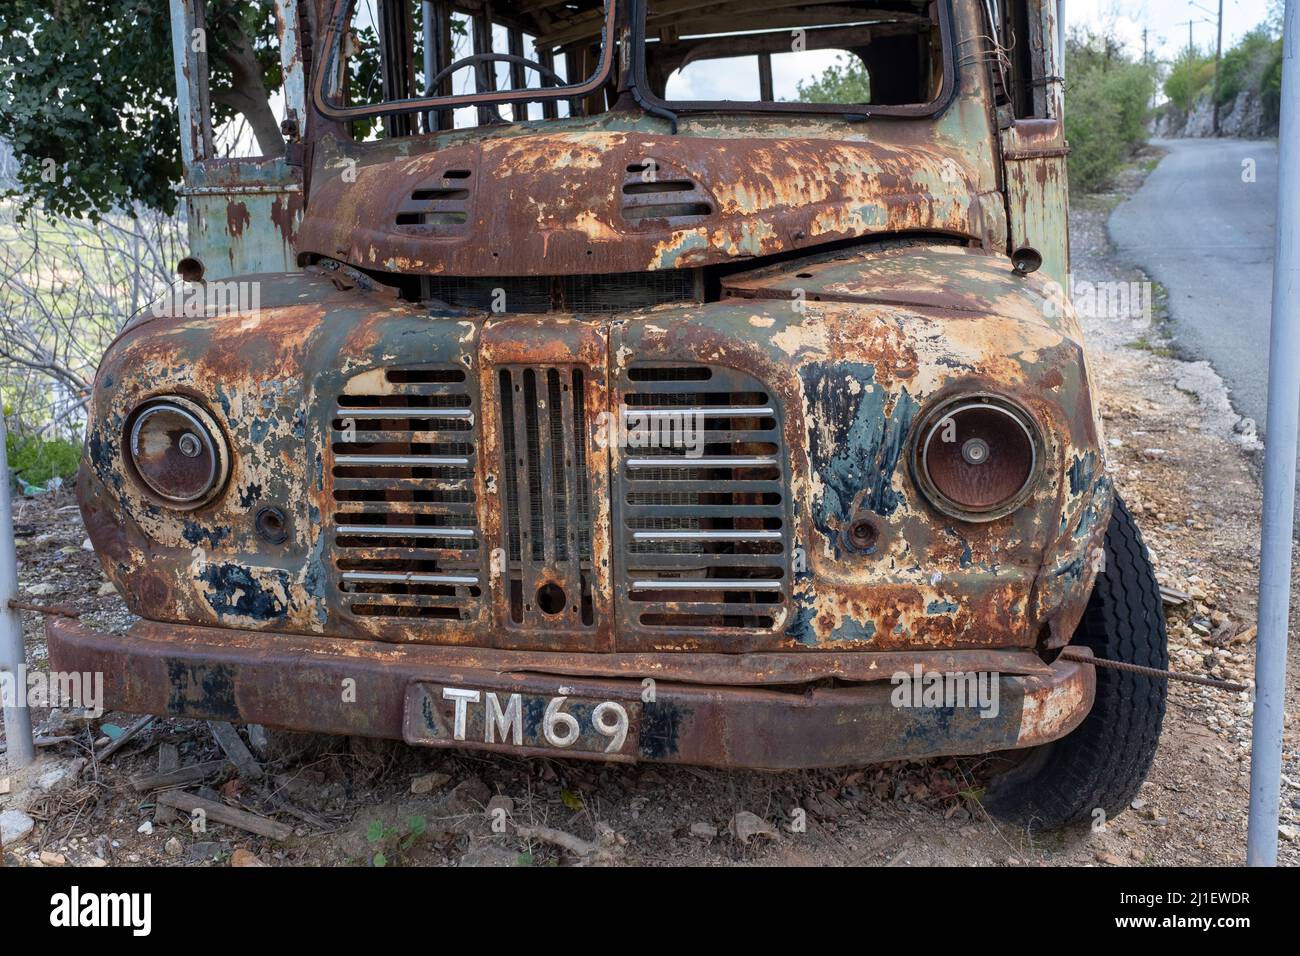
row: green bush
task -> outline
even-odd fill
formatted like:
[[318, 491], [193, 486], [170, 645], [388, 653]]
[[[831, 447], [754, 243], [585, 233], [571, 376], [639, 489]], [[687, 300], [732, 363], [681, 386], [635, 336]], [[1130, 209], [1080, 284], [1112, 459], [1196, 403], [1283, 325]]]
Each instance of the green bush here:
[[1190, 110], [1198, 97], [1212, 85], [1214, 73], [1214, 60], [1195, 51], [1184, 51], [1173, 64], [1163, 84], [1163, 90], [1170, 103], [1184, 113]]
[[1066, 136], [1072, 150], [1068, 163], [1071, 190], [1094, 191], [1114, 175], [1128, 156], [1146, 141], [1149, 105], [1155, 90], [1155, 75], [1152, 66], [1126, 58], [1116, 40], [1083, 32], [1072, 37], [1067, 47]]
[[1230, 103], [1242, 92], [1256, 88], [1270, 54], [1273, 42], [1265, 26], [1260, 26], [1246, 34], [1237, 45], [1224, 53], [1219, 71], [1217, 100], [1220, 105]]
[[1109, 97], [1101, 71], [1090, 71], [1072, 78], [1068, 91], [1065, 120], [1066, 138], [1070, 146], [1068, 173], [1071, 191], [1095, 191], [1120, 167], [1124, 157], [1124, 147], [1114, 132], [1120, 120], [1120, 106]]
[[22, 436], [11, 433], [6, 435], [6, 447], [9, 467], [26, 485], [43, 486], [56, 476], [66, 481], [76, 473], [81, 451], [81, 443], [68, 439], [43, 439], [37, 436]]

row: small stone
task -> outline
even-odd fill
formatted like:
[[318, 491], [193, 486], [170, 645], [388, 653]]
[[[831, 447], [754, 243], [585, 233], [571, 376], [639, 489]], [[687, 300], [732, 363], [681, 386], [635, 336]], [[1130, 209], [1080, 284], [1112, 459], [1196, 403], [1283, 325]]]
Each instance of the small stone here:
[[698, 822], [692, 824], [690, 828], [691, 835], [706, 840], [711, 840], [717, 837], [718, 831], [716, 827], [704, 822]]
[[1096, 860], [1104, 864], [1114, 866], [1123, 866], [1125, 861], [1120, 857], [1111, 853], [1102, 851], [1095, 854]]
[[450, 775], [438, 772], [433, 772], [414, 777], [410, 785], [410, 793], [420, 795], [427, 794], [450, 781]]
[[151, 821], [146, 820], [137, 828], [137, 832], [146, 835], [151, 835], [153, 832], [153, 825]]
[[8, 809], [0, 813], [0, 845], [8, 846], [21, 840], [29, 834], [35, 825], [33, 819], [25, 813], [16, 809]]
[[469, 778], [460, 782], [449, 794], [446, 803], [447, 810], [453, 814], [469, 814], [481, 812], [492, 795], [487, 786], [481, 781], [476, 778]]
[[232, 854], [229, 863], [230, 867], [264, 867], [268, 865], [262, 861], [253, 853], [243, 848], [238, 848]]
[[0, 778], [0, 795], [6, 795], [10, 793], [11, 789], [11, 778], [7, 776]]
[[167, 840], [164, 846], [164, 850], [169, 856], [178, 857], [184, 854], [184, 846], [178, 838], [173, 836]]
[[86, 762], [84, 758], [75, 758], [71, 760], [61, 761], [44, 770], [36, 780], [36, 788], [45, 791], [53, 791], [70, 787], [76, 783]]
[[97, 596], [104, 597], [113, 596], [117, 594], [117, 590], [114, 584], [110, 581], [106, 581], [100, 585], [97, 591]]
[[66, 858], [63, 854], [50, 851], [41, 851], [39, 858], [42, 865], [60, 867], [66, 865]]
[[33, 596], [43, 596], [55, 593], [58, 589], [55, 585], [48, 583], [38, 583], [25, 588], [27, 594]]
[[763, 819], [748, 811], [740, 811], [731, 820], [728, 827], [729, 831], [740, 844], [746, 845], [753, 839], [757, 837], [775, 840], [776, 834]]
[[1300, 829], [1294, 826], [1285, 824], [1280, 824], [1278, 830], [1279, 836], [1288, 842], [1293, 842], [1300, 838]]

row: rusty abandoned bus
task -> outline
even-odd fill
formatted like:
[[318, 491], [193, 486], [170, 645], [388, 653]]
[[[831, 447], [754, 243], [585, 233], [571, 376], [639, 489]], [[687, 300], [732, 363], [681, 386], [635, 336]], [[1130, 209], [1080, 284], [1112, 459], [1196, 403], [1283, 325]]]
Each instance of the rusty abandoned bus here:
[[[124, 636], [53, 620], [49, 653], [57, 670], [103, 671], [112, 708], [529, 755], [779, 769], [834, 766], [941, 755], [993, 755], [986, 806], [1006, 819], [1052, 827], [1127, 807], [1153, 757], [1166, 701], [1162, 682], [1081, 662], [1087, 654], [1159, 667], [1167, 662], [1159, 594], [1136, 526], [1113, 491], [1078, 321], [1059, 293], [1069, 268], [1060, 32], [1051, 0], [277, 0], [284, 147], [262, 156], [217, 156], [202, 45], [202, 3], [172, 0], [190, 251], [179, 267], [191, 291], [244, 282], [256, 295], [166, 302], [132, 319], [98, 369], [78, 490], [85, 521], [105, 570], [140, 619]], [[934, 674], [941, 692], [974, 676], [984, 706], [898, 690]]]

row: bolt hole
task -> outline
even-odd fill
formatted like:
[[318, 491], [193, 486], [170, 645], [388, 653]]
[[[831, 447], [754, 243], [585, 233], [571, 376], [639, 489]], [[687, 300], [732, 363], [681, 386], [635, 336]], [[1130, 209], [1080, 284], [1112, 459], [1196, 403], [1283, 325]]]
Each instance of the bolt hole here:
[[555, 615], [563, 611], [567, 603], [564, 591], [560, 586], [552, 582], [543, 585], [538, 589], [536, 597], [537, 605], [542, 612], [548, 615]]
[[279, 508], [269, 507], [259, 511], [255, 520], [257, 531], [262, 538], [273, 544], [280, 544], [287, 540], [288, 533], [286, 516]]
[[859, 551], [868, 552], [874, 549], [878, 540], [878, 532], [873, 522], [865, 519], [860, 519], [853, 522], [849, 530], [849, 540], [853, 547]]

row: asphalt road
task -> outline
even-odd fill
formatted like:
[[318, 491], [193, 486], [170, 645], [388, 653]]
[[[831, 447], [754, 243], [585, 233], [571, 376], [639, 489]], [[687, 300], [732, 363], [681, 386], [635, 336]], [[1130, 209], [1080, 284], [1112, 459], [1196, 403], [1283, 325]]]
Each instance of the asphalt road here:
[[[1155, 140], [1169, 151], [1133, 197], [1118, 207], [1110, 217], [1110, 237], [1121, 253], [1166, 287], [1178, 346], [1195, 357], [1209, 360], [1228, 385], [1235, 408], [1242, 416], [1254, 419], [1261, 434], [1265, 431], [1266, 388], [1277, 183], [1277, 150], [1275, 142], [1228, 139]], [[1255, 182], [1243, 182], [1243, 161], [1254, 160]]]

